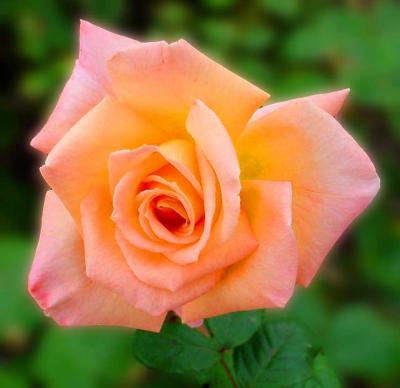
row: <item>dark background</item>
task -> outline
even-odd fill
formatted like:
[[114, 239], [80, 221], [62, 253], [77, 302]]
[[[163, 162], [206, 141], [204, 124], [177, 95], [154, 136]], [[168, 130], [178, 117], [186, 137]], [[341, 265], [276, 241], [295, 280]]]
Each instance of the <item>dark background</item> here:
[[297, 317], [307, 325], [346, 387], [400, 387], [400, 381], [400, 162], [400, 2], [364, 0], [260, 0], [144, 1], [112, 0], [0, 0], [0, 247], [0, 387], [90, 388], [95, 387], [189, 387], [195, 384], [185, 379], [148, 371], [131, 358], [131, 332], [118, 329], [60, 329], [42, 315], [26, 292], [26, 275], [32, 255], [44, 187], [37, 171], [41, 156], [29, 148], [29, 142], [51, 110], [56, 97], [71, 71], [77, 51], [77, 30], [80, 17], [145, 40], [184, 38], [243, 76], [264, 88], [273, 96], [272, 100], [347, 87], [353, 89], [340, 119], [371, 156], [382, 179], [382, 189], [374, 203], [343, 237], [326, 262], [313, 285], [307, 290], [299, 289], [285, 314]]

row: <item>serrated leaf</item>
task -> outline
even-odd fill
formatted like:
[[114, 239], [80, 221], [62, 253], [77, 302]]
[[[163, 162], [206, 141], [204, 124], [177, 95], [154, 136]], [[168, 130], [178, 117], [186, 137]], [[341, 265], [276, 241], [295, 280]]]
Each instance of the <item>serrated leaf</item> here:
[[200, 371], [211, 367], [220, 360], [220, 355], [216, 342], [200, 333], [200, 332], [185, 325], [177, 323], [166, 322], [163, 327], [160, 333], [152, 333], [138, 330], [135, 334], [134, 339], [134, 354], [138, 360], [148, 367], [162, 370], [166, 372], [175, 373], [187, 373]]
[[311, 345], [305, 332], [299, 325], [294, 322], [286, 320], [287, 321], [266, 321], [248, 342], [234, 350], [234, 365], [237, 379], [241, 387], [250, 388], [257, 388], [266, 387], [270, 388], [289, 387], [304, 381], [312, 376], [311, 362], [310, 355]]
[[261, 324], [262, 320], [262, 311], [258, 310], [254, 311], [247, 311], [228, 314], [208, 319], [207, 318], [206, 325], [221, 348], [228, 349], [235, 347], [242, 344], [251, 338], [251, 337], [257, 330]]

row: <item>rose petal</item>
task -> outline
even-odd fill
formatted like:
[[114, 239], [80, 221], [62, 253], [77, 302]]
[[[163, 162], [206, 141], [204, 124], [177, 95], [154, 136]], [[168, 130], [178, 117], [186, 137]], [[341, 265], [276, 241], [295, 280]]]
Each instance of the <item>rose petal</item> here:
[[155, 42], [138, 45], [130, 49], [116, 54], [109, 62], [110, 74], [115, 91], [118, 97], [130, 103], [134, 108], [166, 128], [169, 132], [177, 137], [184, 135], [183, 129], [185, 120], [191, 105], [198, 98], [205, 102], [219, 116], [233, 138], [241, 132], [255, 110], [268, 98], [268, 94], [203, 55], [184, 40], [180, 40], [170, 45], [164, 42]]
[[196, 320], [198, 321], [187, 322], [186, 324], [191, 328], [198, 328], [202, 326], [204, 322], [204, 320]]
[[139, 222], [143, 227], [143, 217], [147, 221], [150, 228], [153, 233], [157, 238], [157, 241], [164, 241], [176, 244], [186, 244], [195, 241], [198, 237], [198, 235], [180, 236], [175, 234], [174, 231], [169, 230], [158, 218], [155, 214], [150, 204], [155, 198], [163, 196], [166, 198], [174, 199], [180, 203], [185, 203], [184, 213], [190, 213], [190, 221], [188, 222], [194, 223], [193, 209], [182, 192], [176, 192], [168, 190], [164, 190], [155, 188], [155, 189], [145, 191], [140, 193], [136, 198], [145, 196], [145, 199], [139, 207]]
[[379, 189], [379, 181], [372, 163], [365, 153], [333, 117], [309, 101], [305, 100], [289, 103], [251, 124], [238, 142], [238, 150], [243, 179], [265, 179], [291, 181], [293, 186], [293, 224], [299, 249], [300, 266], [298, 281], [304, 285], [308, 285], [331, 247], [350, 223], [371, 201]]
[[291, 217], [291, 187], [289, 182], [243, 181], [242, 197], [243, 207], [250, 220], [251, 226], [257, 238], [259, 245], [255, 252], [245, 259], [237, 263], [229, 268], [222, 279], [207, 293], [182, 307], [182, 319], [184, 323], [232, 312], [271, 307], [283, 307], [292, 295], [295, 284], [297, 271], [297, 259], [296, 244], [293, 232], [290, 225]]
[[103, 86], [105, 90], [109, 92], [112, 90], [107, 66], [107, 61], [115, 54], [120, 51], [126, 50], [140, 45], [140, 42], [125, 36], [120, 35], [109, 31], [81, 19], [80, 28], [80, 37], [79, 60], [83, 67]]
[[118, 293], [133, 306], [150, 314], [158, 316], [172, 310], [204, 293], [212, 287], [220, 276], [217, 272], [202, 277], [175, 292], [149, 286], [138, 279], [130, 269], [115, 240], [115, 226], [110, 218], [111, 210], [111, 199], [106, 186], [98, 186], [88, 195], [82, 203], [82, 222], [85, 250], [87, 273], [90, 278]]
[[223, 125], [215, 113], [198, 99], [192, 106], [186, 122], [187, 129], [197, 145], [202, 151], [214, 170], [220, 187], [222, 207], [215, 228], [219, 231], [215, 233], [215, 238], [221, 242], [226, 241], [231, 235], [235, 227], [239, 216], [240, 208], [240, 199], [239, 195], [241, 187], [240, 182], [240, 170], [235, 149], [230, 138]]
[[132, 244], [137, 247], [152, 252], [164, 253], [173, 251], [180, 248], [181, 244], [172, 243], [166, 241], [153, 239], [146, 233], [147, 229], [143, 230], [143, 225], [141, 224], [142, 218], [138, 208], [138, 204], [136, 198], [138, 188], [142, 180], [142, 171], [139, 171], [140, 165], [137, 169], [126, 174], [120, 181], [116, 187], [113, 198], [113, 206], [112, 219], [126, 239]]
[[[158, 171], [163, 171], [171, 165], [184, 177], [180, 181], [181, 185], [187, 177], [202, 194], [201, 186], [192, 172], [192, 166], [188, 167], [186, 158], [182, 158], [182, 148], [187, 148], [194, 151], [193, 147], [187, 142], [174, 142], [174, 147], [169, 143], [167, 152], [164, 144], [159, 147], [155, 146], [144, 146], [132, 151], [123, 150], [111, 154], [109, 163], [111, 187], [116, 184], [113, 199], [114, 204], [113, 219], [117, 223], [119, 229], [128, 241], [135, 246], [155, 252], [170, 252], [178, 249], [186, 241], [176, 242], [161, 241], [152, 237], [150, 231], [144, 224], [143, 213], [138, 205], [136, 198], [140, 183], [146, 183], [150, 176]], [[189, 190], [190, 183], [188, 181], [184, 187], [195, 197], [194, 188]], [[175, 146], [178, 152], [174, 153]]]
[[333, 116], [337, 115], [342, 107], [351, 89], [346, 88], [348, 89], [344, 89], [332, 92], [313, 95], [305, 97], [297, 98], [289, 100], [267, 105], [259, 109], [255, 112], [250, 120], [250, 123], [260, 118], [289, 103], [296, 101], [309, 100], [320, 108]]
[[[124, 150], [115, 152], [110, 155], [109, 164], [111, 190], [114, 194], [114, 207], [113, 218], [127, 239], [133, 244], [143, 248], [158, 252], [163, 252], [167, 250], [177, 250], [177, 246], [160, 242], [150, 229], [141, 205], [137, 209], [137, 194], [140, 184], [145, 184], [152, 187], [158, 182], [158, 187], [162, 184], [167, 188], [180, 192], [180, 196], [189, 197], [186, 209], [190, 214], [195, 213], [192, 219], [191, 232], [195, 229], [194, 221], [204, 214], [202, 200], [203, 192], [200, 184], [197, 179], [198, 171], [197, 160], [193, 162], [193, 156], [189, 154], [195, 152], [192, 144], [187, 141], [175, 141], [164, 143], [160, 147], [153, 146], [144, 146], [132, 151]], [[154, 242], [149, 241], [143, 233], [142, 228], [146, 233]], [[155, 174], [160, 174], [173, 181], [171, 182]], [[181, 240], [178, 244], [190, 242]], [[170, 241], [165, 241], [177, 244], [177, 241]], [[192, 237], [188, 235], [189, 240]]]
[[105, 92], [102, 87], [81, 65], [77, 60], [73, 71], [61, 94], [55, 107], [47, 122], [37, 135], [31, 140], [31, 146], [44, 153], [49, 153], [51, 150], [69, 130], [75, 124], [90, 110], [101, 101]]
[[105, 94], [111, 92], [110, 82], [107, 70], [107, 60], [118, 51], [130, 48], [139, 43], [126, 37], [112, 33], [85, 21], [81, 21], [80, 28], [80, 54], [70, 78], [66, 84], [49, 119], [40, 132], [33, 138], [31, 145], [35, 148], [45, 153], [49, 153], [51, 150], [69, 130], [73, 126], [88, 112], [101, 101]]
[[154, 252], [163, 253], [171, 260], [179, 264], [187, 264], [197, 261], [199, 254], [207, 243], [209, 238], [213, 221], [216, 203], [215, 188], [215, 176], [208, 162], [201, 151], [197, 151], [198, 168], [200, 172], [202, 184], [202, 193], [204, 201], [204, 221], [203, 232], [199, 239], [194, 244], [183, 246], [166, 242], [158, 242], [148, 239], [141, 231], [132, 199], [135, 189], [143, 179], [153, 171], [164, 167], [163, 158], [169, 162], [191, 182], [197, 179], [191, 174], [189, 169], [184, 170], [181, 163], [174, 161], [172, 154], [167, 155], [163, 146], [158, 147], [152, 146], [145, 146], [133, 151], [121, 151], [113, 153], [110, 158], [110, 176], [114, 176], [111, 180], [116, 181], [123, 172], [129, 171], [119, 182], [115, 188], [113, 219], [117, 224], [118, 228], [127, 240], [136, 247]]
[[161, 142], [164, 136], [161, 132], [141, 119], [130, 109], [125, 106], [118, 104], [110, 97], [106, 97], [74, 126], [54, 148], [50, 153], [44, 165], [41, 169], [42, 174], [47, 182], [53, 189], [71, 213], [77, 222], [79, 222], [79, 204], [94, 184], [106, 183], [108, 179], [108, 159], [111, 152], [124, 148], [135, 148], [147, 142], [157, 144]]
[[144, 181], [155, 187], [159, 187], [163, 186], [172, 190], [180, 193], [186, 197], [188, 202], [190, 202], [193, 211], [194, 221], [196, 222], [204, 216], [202, 188], [200, 194], [196, 189], [185, 177], [182, 173], [180, 173], [173, 165], [167, 165], [153, 175], [147, 177]]
[[86, 278], [84, 256], [81, 238], [71, 217], [54, 192], [49, 191], [45, 199], [40, 237], [34, 261], [29, 276], [29, 291], [44, 311], [62, 326], [115, 325], [159, 332], [165, 316], [154, 317], [134, 308], [126, 303], [121, 297]]
[[203, 191], [204, 205], [204, 224], [202, 233], [198, 241], [190, 245], [184, 246], [177, 250], [169, 252], [170, 251], [164, 253], [166, 257], [176, 263], [186, 265], [197, 261], [201, 252], [208, 242], [211, 234], [216, 206], [216, 185], [215, 176], [209, 163], [200, 149], [197, 149], [197, 154], [198, 164], [200, 172]]
[[[190, 182], [199, 195], [202, 196], [202, 189], [200, 183], [200, 174], [198, 168], [195, 148], [191, 141], [179, 139], [163, 142], [158, 147], [154, 145], [144, 145], [134, 150], [123, 150], [117, 151], [111, 154], [109, 160], [109, 171], [111, 192], [113, 192], [117, 184], [124, 175], [128, 172], [136, 169], [139, 165], [141, 170], [147, 170], [143, 177], [158, 169], [163, 167], [169, 163], [186, 178], [187, 181]], [[148, 159], [151, 154], [160, 154], [156, 159]], [[163, 163], [156, 162], [163, 159], [167, 162]]]
[[192, 264], [182, 265], [176, 264], [167, 259], [161, 254], [156, 255], [136, 248], [127, 242], [120, 233], [117, 232], [117, 240], [131, 269], [139, 279], [146, 283], [156, 287], [168, 289], [172, 291], [176, 290], [205, 275], [225, 268], [246, 257], [256, 249], [258, 243], [252, 232], [246, 215], [242, 211], [236, 229], [230, 240], [223, 244], [208, 249], [207, 245], [201, 253], [198, 261]]

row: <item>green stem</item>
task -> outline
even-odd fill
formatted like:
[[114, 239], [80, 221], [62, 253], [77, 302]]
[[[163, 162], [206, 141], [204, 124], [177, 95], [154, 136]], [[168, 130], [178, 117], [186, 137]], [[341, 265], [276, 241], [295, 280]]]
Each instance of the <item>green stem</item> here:
[[[238, 388], [238, 386], [232, 374], [228, 365], [225, 360], [224, 355], [225, 349], [220, 349], [221, 355], [221, 361], [220, 361], [226, 374], [228, 379], [232, 385], [233, 388]], [[214, 335], [211, 330], [211, 328], [207, 325], [207, 321], [205, 321], [201, 328], [202, 330], [200, 331], [204, 331], [209, 334], [207, 335], [212, 338]]]

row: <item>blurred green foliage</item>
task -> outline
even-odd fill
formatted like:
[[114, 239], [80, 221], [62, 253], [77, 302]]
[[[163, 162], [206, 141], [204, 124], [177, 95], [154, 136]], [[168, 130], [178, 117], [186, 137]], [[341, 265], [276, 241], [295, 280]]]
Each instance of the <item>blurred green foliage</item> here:
[[[383, 182], [381, 192], [371, 209], [353, 226], [330, 256], [312, 287], [307, 290], [299, 290], [286, 311], [268, 313], [295, 317], [308, 327], [331, 365], [335, 367], [346, 387], [400, 387], [400, 173], [400, 3], [395, 0], [202, 0], [195, 1], [60, 0], [2, 0], [0, 4], [1, 64], [0, 116], [2, 127], [0, 142], [0, 362], [0, 388], [25, 387], [192, 387], [198, 383], [180, 376], [175, 377], [146, 369], [131, 358], [131, 332], [124, 330], [68, 330], [58, 328], [42, 316], [27, 294], [26, 278], [37, 228], [38, 210], [43, 188], [37, 172], [40, 157], [28, 148], [29, 140], [45, 119], [70, 71], [76, 55], [78, 19], [82, 18], [145, 39], [172, 39], [183, 37], [235, 71], [263, 87], [272, 95], [272, 100], [325, 91], [331, 88], [350, 87], [352, 92], [341, 118], [350, 132], [362, 143], [375, 161]], [[223, 387], [225, 377], [216, 369], [215, 378]], [[323, 372], [323, 358], [314, 368]]]

